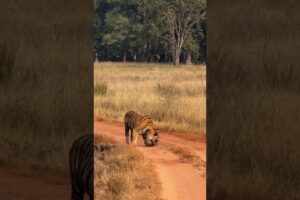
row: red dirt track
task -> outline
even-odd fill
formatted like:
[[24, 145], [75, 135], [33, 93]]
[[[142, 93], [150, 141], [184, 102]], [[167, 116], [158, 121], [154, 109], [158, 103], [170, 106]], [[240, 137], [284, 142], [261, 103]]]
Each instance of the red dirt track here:
[[[160, 140], [158, 146], [152, 147], [145, 147], [140, 137], [139, 139], [137, 149], [143, 153], [146, 157], [152, 161], [156, 168], [156, 171], [162, 185], [162, 198], [168, 200], [206, 200], [206, 167], [202, 166], [199, 171], [192, 163], [189, 163], [180, 161], [178, 156], [169, 151], [163, 144], [174, 145], [188, 149], [196, 154], [206, 163], [206, 144], [204, 140], [192, 141], [163, 132], [160, 132]], [[121, 143], [125, 143], [124, 128], [120, 123], [101, 122], [95, 120], [94, 125], [94, 134], [108, 136]]]
[[70, 188], [69, 184], [56, 184], [43, 181], [33, 177], [26, 177], [15, 174], [11, 172], [7, 169], [0, 168], [0, 199], [3, 200], [63, 200], [70, 199], [71, 188]]

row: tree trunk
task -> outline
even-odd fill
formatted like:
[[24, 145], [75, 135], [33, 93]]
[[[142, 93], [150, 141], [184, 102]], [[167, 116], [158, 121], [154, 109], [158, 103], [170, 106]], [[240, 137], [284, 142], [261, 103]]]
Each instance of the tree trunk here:
[[178, 53], [177, 52], [175, 59], [174, 65], [177, 66], [178, 66], [180, 61], [180, 57]]
[[174, 66], [178, 66], [180, 62], [180, 57], [181, 51], [180, 47], [176, 47], [175, 50], [174, 54], [173, 61]]
[[191, 53], [189, 52], [188, 51], [187, 56], [185, 64], [188, 65], [190, 65], [192, 63], [191, 58]]
[[125, 52], [124, 50], [123, 58], [123, 62], [126, 62], [127, 56], [126, 50]]

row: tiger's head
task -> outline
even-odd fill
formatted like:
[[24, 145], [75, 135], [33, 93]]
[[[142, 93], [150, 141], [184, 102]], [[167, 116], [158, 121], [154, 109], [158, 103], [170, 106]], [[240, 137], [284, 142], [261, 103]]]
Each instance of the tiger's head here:
[[159, 134], [157, 130], [154, 131], [154, 134], [151, 134], [151, 130], [149, 129], [147, 129], [142, 132], [142, 136], [144, 141], [144, 144], [147, 146], [154, 146], [158, 144], [159, 136]]
[[154, 136], [152, 142], [153, 146], [157, 145], [159, 140], [159, 132], [156, 130], [155, 129]]

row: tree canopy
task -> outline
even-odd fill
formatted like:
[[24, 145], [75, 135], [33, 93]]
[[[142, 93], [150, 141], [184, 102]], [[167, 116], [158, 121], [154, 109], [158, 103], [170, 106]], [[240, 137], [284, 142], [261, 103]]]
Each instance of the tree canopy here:
[[206, 3], [202, 0], [125, 0], [95, 0], [94, 42], [95, 55], [99, 61], [125, 61], [148, 62], [173, 62], [176, 66], [180, 63], [196, 63], [205, 62], [206, 14]]

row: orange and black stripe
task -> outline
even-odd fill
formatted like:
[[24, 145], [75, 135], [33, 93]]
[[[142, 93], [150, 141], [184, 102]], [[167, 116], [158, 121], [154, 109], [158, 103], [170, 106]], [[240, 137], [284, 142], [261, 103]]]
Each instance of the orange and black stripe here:
[[94, 135], [86, 135], [81, 137], [80, 137], [74, 141], [72, 146], [69, 152], [69, 160], [71, 180], [72, 191], [71, 198], [73, 200], [83, 200], [85, 191], [89, 196], [90, 200], [94, 200], [94, 182], [93, 177], [94, 179], [93, 173], [94, 169], [93, 165], [94, 153]]
[[125, 114], [124, 118], [125, 130], [126, 143], [130, 143], [128, 142], [135, 143], [137, 139], [138, 135], [142, 135], [146, 146], [153, 146], [157, 144], [158, 142], [159, 135], [157, 129], [156, 129], [152, 120], [151, 117], [147, 116], [143, 116], [133, 111], [129, 111]]

